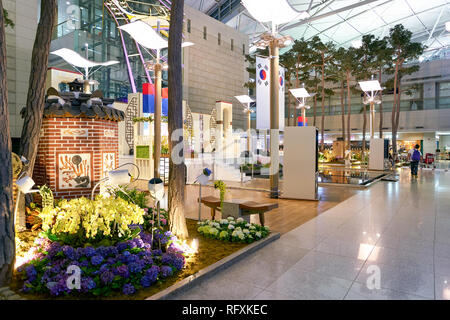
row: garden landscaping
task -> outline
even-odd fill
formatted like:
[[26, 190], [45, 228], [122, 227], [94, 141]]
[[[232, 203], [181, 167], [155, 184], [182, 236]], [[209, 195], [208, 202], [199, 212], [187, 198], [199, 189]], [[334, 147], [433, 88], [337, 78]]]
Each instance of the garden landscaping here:
[[[251, 243], [268, 235], [270, 230], [258, 225], [248, 224], [244, 221], [229, 219], [199, 222], [187, 219], [189, 239], [180, 241], [168, 231], [166, 211], [161, 210], [160, 227], [157, 223], [157, 216], [151, 208], [146, 207], [146, 194], [135, 190], [126, 190], [132, 195], [131, 202], [125, 200], [124, 194], [117, 193], [115, 197], [106, 198], [98, 197], [92, 201], [85, 198], [57, 201], [54, 206], [50, 205], [38, 210], [39, 214], [33, 216], [41, 219], [39, 228], [17, 234], [17, 266], [11, 288], [26, 299], [145, 299], [163, 290], [234, 253]], [[71, 277], [78, 268], [81, 274], [79, 285]], [[68, 282], [73, 284], [72, 289], [67, 286]]]

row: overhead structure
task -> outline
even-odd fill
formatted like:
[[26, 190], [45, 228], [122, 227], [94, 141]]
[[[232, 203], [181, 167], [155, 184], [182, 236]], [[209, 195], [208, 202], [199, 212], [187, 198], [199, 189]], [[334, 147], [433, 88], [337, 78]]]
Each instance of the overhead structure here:
[[[146, 12], [139, 12], [133, 9], [132, 8], [129, 3], [133, 1], [121, 0], [103, 0], [104, 8], [114, 20], [118, 29], [121, 39], [123, 51], [127, 68], [128, 75], [132, 92], [135, 93], [137, 92], [135, 77], [132, 70], [130, 58], [132, 56], [137, 55], [143, 66], [148, 83], [153, 83], [148, 69], [144, 67], [146, 60], [145, 56], [141, 49], [140, 44], [135, 40], [134, 42], [137, 53], [130, 54], [127, 48], [124, 35], [122, 29], [119, 27], [135, 21], [140, 21], [156, 28], [158, 20], [160, 25], [160, 30], [163, 35], [168, 36], [168, 32], [170, 12], [170, 8], [164, 1], [160, 0], [153, 3], [140, 3], [140, 5], [145, 7], [149, 10]], [[152, 55], [156, 55], [155, 51]]]
[[[332, 41], [336, 46], [349, 47], [356, 43], [366, 34], [373, 34], [378, 37], [388, 36], [390, 28], [397, 24], [402, 24], [413, 33], [412, 41], [421, 42], [427, 46], [421, 60], [437, 59], [444, 56], [450, 49], [450, 37], [446, 25], [450, 20], [450, 4], [444, 0], [427, 1], [423, 0], [363, 0], [347, 1], [325, 0], [287, 0], [286, 2], [297, 11], [306, 11], [311, 16], [301, 21], [292, 21], [281, 26], [280, 31], [285, 35], [289, 35], [296, 39], [303, 38], [307, 40], [317, 35], [325, 41]], [[246, 6], [233, 0], [226, 0], [215, 3], [205, 0], [186, 0], [186, 3], [199, 9], [234, 28], [249, 35], [252, 39], [257, 38], [267, 30]], [[202, 9], [198, 7], [203, 3]]]

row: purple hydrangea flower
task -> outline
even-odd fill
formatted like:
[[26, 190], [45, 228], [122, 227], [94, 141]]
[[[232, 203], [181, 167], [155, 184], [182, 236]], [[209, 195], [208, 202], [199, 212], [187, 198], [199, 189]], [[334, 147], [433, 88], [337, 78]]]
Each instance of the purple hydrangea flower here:
[[96, 288], [96, 284], [94, 280], [92, 278], [88, 277], [83, 277], [81, 280], [81, 291], [85, 293]]
[[125, 265], [121, 265], [123, 266], [120, 266], [115, 269], [115, 273], [120, 276], [124, 278], [128, 278], [129, 276], [129, 271], [127, 266]]
[[77, 260], [78, 256], [76, 251], [73, 247], [66, 245], [62, 247], [62, 250], [65, 256], [71, 260]]
[[139, 262], [134, 262], [129, 264], [129, 269], [131, 273], [137, 273], [141, 272], [144, 266]]
[[103, 271], [105, 272], [101, 273], [100, 278], [101, 282], [105, 284], [108, 284], [112, 282], [114, 278], [114, 274], [110, 271]]
[[80, 262], [80, 266], [83, 267], [88, 267], [89, 265], [89, 261], [87, 260], [83, 260], [85, 261]]
[[27, 280], [28, 281], [25, 281], [23, 286], [22, 289], [23, 292], [27, 293], [32, 291], [32, 286], [31, 282]]
[[96, 255], [91, 258], [91, 263], [95, 266], [99, 265], [103, 262], [104, 258], [100, 255]]
[[37, 272], [34, 266], [35, 265], [28, 265], [25, 270], [28, 278], [28, 281], [31, 282], [35, 281], [37, 276]]
[[121, 252], [127, 249], [128, 247], [128, 243], [126, 242], [122, 242], [120, 243], [116, 246], [118, 251]]
[[66, 283], [64, 279], [60, 279], [56, 278], [54, 279], [59, 281], [48, 282], [46, 285], [49, 290], [51, 295], [56, 296], [60, 295], [68, 289]]
[[171, 267], [169, 266], [162, 266], [161, 269], [161, 273], [162, 277], [166, 278], [167, 277], [171, 276], [173, 273], [173, 271]]
[[96, 251], [93, 247], [89, 246], [85, 248], [84, 249], [84, 253], [86, 256], [87, 257], [91, 257], [95, 255], [96, 255]]
[[135, 287], [131, 284], [125, 284], [123, 287], [123, 293], [126, 295], [130, 295], [134, 293], [135, 293]]

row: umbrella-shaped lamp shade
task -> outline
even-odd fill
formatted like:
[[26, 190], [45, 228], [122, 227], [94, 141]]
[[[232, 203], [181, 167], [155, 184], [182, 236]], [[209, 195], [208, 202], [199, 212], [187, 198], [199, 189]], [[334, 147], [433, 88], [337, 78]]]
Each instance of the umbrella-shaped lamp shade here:
[[148, 184], [148, 187], [151, 197], [158, 201], [162, 200], [164, 196], [164, 182], [159, 178], [154, 178], [150, 180]]
[[366, 92], [377, 91], [381, 91], [382, 89], [378, 80], [371, 80], [369, 81], [365, 81], [359, 82], [359, 84], [361, 88], [362, 91]]
[[299, 88], [295, 89], [290, 89], [291, 94], [296, 98], [306, 98], [311, 96], [307, 91], [305, 88]]
[[72, 50], [66, 48], [62, 48], [52, 52], [51, 53], [55, 55], [59, 56], [65, 60], [65, 61], [74, 66], [82, 68], [91, 68], [97, 66], [108, 66], [113, 65], [119, 63], [119, 61], [111, 60], [112, 61], [102, 62], [96, 62], [88, 60], [84, 58], [76, 52]]
[[[144, 22], [140, 20], [135, 21], [119, 27], [121, 29], [128, 33], [134, 40], [144, 47], [148, 49], [160, 50], [168, 47], [168, 41], [161, 37], [149, 24]], [[194, 45], [192, 42], [183, 42], [181, 47], [186, 47]]]
[[285, 0], [242, 0], [243, 4], [250, 14], [257, 20], [264, 23], [271, 22], [275, 24], [280, 24], [290, 22], [296, 19], [303, 19], [309, 17], [309, 14], [304, 11], [300, 12], [293, 9], [289, 3]]
[[113, 171], [109, 171], [108, 174], [110, 184], [118, 186], [130, 183], [131, 179], [131, 177], [129, 174], [128, 170], [117, 170]]
[[162, 49], [168, 47], [168, 42], [160, 36], [158, 34], [150, 25], [142, 21], [138, 20], [124, 25], [119, 27], [121, 29], [128, 33], [131, 37], [141, 45], [146, 48], [151, 49]]
[[33, 187], [35, 183], [31, 177], [27, 176], [24, 177], [16, 181], [16, 185], [18, 186], [19, 191], [25, 194], [30, 192], [31, 188]]
[[235, 96], [236, 99], [242, 104], [248, 104], [254, 102], [253, 98], [252, 100], [248, 95], [241, 95], [239, 96]]

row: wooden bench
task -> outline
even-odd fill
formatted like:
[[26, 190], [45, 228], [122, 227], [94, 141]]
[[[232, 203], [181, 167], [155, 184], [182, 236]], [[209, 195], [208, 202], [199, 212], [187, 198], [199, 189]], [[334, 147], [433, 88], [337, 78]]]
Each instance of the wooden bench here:
[[[260, 222], [263, 227], [265, 223], [264, 213], [278, 207], [278, 203], [259, 203], [254, 201], [238, 199], [232, 199], [225, 202], [239, 205], [239, 212], [242, 216], [255, 214], [259, 215]], [[221, 211], [221, 206], [220, 199], [216, 197], [212, 196], [206, 196], [201, 198], [201, 203], [212, 209], [211, 210], [211, 217], [213, 221], [215, 218], [215, 210]]]

